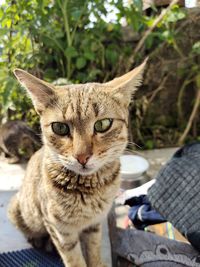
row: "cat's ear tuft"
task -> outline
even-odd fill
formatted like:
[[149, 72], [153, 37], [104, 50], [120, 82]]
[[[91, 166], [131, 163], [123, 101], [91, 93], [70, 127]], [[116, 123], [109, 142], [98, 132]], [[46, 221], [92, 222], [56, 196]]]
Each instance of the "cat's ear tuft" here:
[[25, 71], [20, 69], [15, 69], [13, 72], [16, 77], [20, 83], [27, 91], [33, 103], [36, 110], [39, 114], [50, 105], [55, 98], [55, 92], [52, 86], [52, 85], [49, 84], [39, 79]]
[[110, 87], [109, 88], [108, 90], [116, 97], [121, 99], [122, 101], [123, 99], [125, 100], [127, 104], [129, 104], [131, 100], [131, 96], [134, 94], [137, 89], [137, 87], [141, 85], [144, 71], [148, 58], [146, 58], [143, 63], [131, 71], [106, 83], [105, 84], [106, 87]]

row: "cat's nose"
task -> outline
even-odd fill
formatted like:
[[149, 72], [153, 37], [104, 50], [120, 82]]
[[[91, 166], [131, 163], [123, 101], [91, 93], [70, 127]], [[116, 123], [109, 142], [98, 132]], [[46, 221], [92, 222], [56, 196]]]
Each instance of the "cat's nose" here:
[[78, 154], [80, 155], [76, 155], [76, 158], [79, 163], [84, 166], [85, 164], [86, 166], [86, 164], [92, 155], [93, 154]]

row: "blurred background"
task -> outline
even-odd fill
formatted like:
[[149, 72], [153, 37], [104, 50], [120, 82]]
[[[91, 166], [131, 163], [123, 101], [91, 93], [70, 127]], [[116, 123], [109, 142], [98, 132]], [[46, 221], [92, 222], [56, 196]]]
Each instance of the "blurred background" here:
[[13, 69], [17, 67], [26, 70], [40, 78], [56, 84], [95, 82], [105, 82], [123, 74], [136, 66], [149, 56], [149, 60], [144, 77], [144, 83], [135, 95], [135, 99], [130, 108], [130, 140], [144, 149], [149, 149], [175, 146], [192, 141], [200, 140], [200, 118], [198, 109], [200, 100], [200, 9], [198, 1], [143, 0], [53, 0], [6, 0], [0, 2], [0, 124], [10, 120], [22, 120], [35, 130], [39, 130], [39, 119], [24, 91], [18, 84], [12, 73]]

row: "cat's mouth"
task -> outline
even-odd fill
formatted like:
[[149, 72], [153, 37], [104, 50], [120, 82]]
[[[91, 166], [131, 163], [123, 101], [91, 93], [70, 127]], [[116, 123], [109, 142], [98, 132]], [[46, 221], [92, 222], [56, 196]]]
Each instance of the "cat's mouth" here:
[[89, 175], [93, 174], [97, 172], [99, 168], [94, 164], [80, 165], [79, 163], [78, 167], [76, 164], [75, 171], [75, 172], [81, 175]]
[[90, 175], [94, 174], [97, 170], [95, 167], [91, 166], [86, 166], [88, 165], [84, 166], [80, 165], [81, 166], [74, 165], [76, 166], [70, 165], [65, 165], [65, 166], [67, 169], [72, 171], [76, 173], [76, 174], [83, 175], [83, 176]]
[[84, 166], [85, 167], [81, 167], [80, 170], [80, 174], [84, 175], [88, 175], [94, 173], [94, 169], [93, 168], [89, 168]]
[[98, 171], [99, 167], [98, 168], [99, 164], [89, 163], [88, 163], [85, 165], [81, 165], [80, 163], [67, 160], [67, 159], [60, 155], [59, 156], [59, 162], [67, 169], [71, 171], [72, 171], [77, 174], [82, 175], [84, 176], [93, 174]]

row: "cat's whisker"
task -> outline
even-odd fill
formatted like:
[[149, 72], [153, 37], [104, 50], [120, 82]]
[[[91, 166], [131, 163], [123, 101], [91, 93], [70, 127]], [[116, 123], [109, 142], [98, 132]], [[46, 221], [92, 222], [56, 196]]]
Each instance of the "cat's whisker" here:
[[72, 162], [68, 162], [68, 161], [61, 160], [60, 162], [64, 165], [72, 166], [74, 164]]
[[59, 160], [58, 156], [56, 154], [52, 153], [50, 153], [50, 158]]
[[59, 154], [58, 156], [59, 160], [63, 161], [61, 162], [66, 162], [68, 164], [73, 165], [73, 162], [66, 158], [66, 157]]
[[125, 152], [137, 155], [144, 157], [144, 153], [140, 152], [139, 151], [126, 148], [124, 151]]
[[128, 141], [128, 145], [135, 146], [141, 149], [142, 149], [142, 147], [135, 143], [131, 141]]
[[57, 162], [60, 163], [62, 161], [55, 159], [51, 158], [53, 159], [48, 159], [53, 162]]
[[51, 155], [49, 159], [49, 161], [53, 162], [54, 163], [61, 163], [61, 160], [55, 156], [53, 155]]
[[68, 160], [67, 157], [60, 154], [58, 154], [58, 158], [60, 158], [64, 160]]
[[58, 159], [60, 158], [56, 156], [58, 155], [51, 154], [50, 158], [49, 159], [50, 162], [55, 163], [59, 163], [63, 165], [63, 163], [61, 159]]
[[124, 146], [124, 143], [117, 143], [119, 144], [115, 144], [108, 148], [108, 150], [109, 150], [116, 147], [120, 147]]
[[49, 163], [53, 164], [57, 164], [61, 165], [63, 164], [59, 161], [51, 160], [49, 160]]
[[113, 154], [113, 159], [114, 158], [116, 158], [116, 154], [113, 153], [116, 153], [116, 151], [118, 156], [119, 152], [119, 148], [118, 150], [119, 146], [115, 146], [117, 147], [113, 147], [107, 150], [109, 151], [107, 154], [107, 151], [98, 156], [99, 160], [100, 159], [104, 158], [108, 153], [111, 158]]

